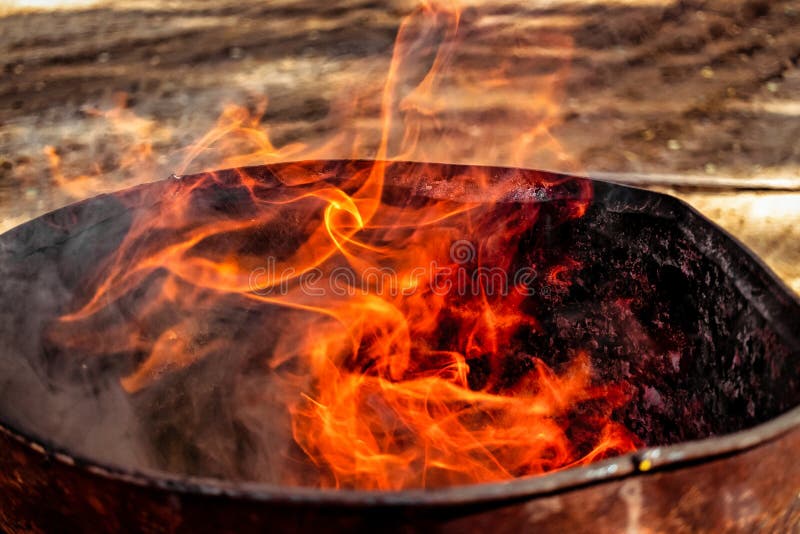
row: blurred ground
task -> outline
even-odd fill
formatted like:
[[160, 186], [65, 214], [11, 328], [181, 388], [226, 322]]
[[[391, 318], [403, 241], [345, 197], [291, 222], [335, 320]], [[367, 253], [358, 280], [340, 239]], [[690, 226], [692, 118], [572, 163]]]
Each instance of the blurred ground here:
[[[459, 31], [464, 38], [438, 105], [446, 104], [447, 110], [421, 139], [419, 154], [432, 159], [570, 170], [674, 191], [753, 247], [795, 290], [800, 290], [800, 140], [800, 0], [623, 0], [492, 2], [467, 2]], [[342, 127], [342, 110], [357, 102], [359, 111], [346, 117], [369, 137], [377, 134], [380, 94], [400, 20], [415, 6], [412, 0], [347, 0], [340, 2], [227, 0], [66, 2], [58, 9], [24, 7], [32, 2], [0, 1], [0, 231], [89, 193], [171, 174], [186, 155], [179, 151], [209, 131], [227, 101], [254, 109], [264, 94], [269, 100], [265, 118], [277, 146], [300, 141], [317, 146]], [[510, 146], [521, 125], [540, 120], [549, 124], [558, 149], [537, 139], [519, 156]], [[43, 149], [49, 145], [61, 160], [65, 179], [87, 173], [92, 177], [90, 190], [59, 187]], [[141, 142], [147, 136], [147, 161], [132, 163], [138, 172], [119, 170], [127, 146]], [[112, 123], [101, 112], [112, 108], [119, 92], [127, 94], [126, 110]], [[323, 155], [345, 157], [351, 155], [338, 145]], [[370, 156], [368, 142], [358, 155]]]

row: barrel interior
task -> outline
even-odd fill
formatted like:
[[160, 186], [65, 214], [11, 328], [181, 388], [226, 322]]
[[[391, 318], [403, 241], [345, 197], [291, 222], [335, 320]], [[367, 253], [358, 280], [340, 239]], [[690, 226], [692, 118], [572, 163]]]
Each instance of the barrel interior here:
[[[586, 350], [599, 382], [618, 384], [631, 398], [612, 415], [648, 446], [675, 444], [735, 432], [767, 421], [800, 404], [797, 368], [800, 355], [796, 317], [777, 317], [768, 310], [794, 308], [781, 300], [749, 256], [737, 248], [712, 225], [689, 213], [675, 201], [652, 193], [596, 181], [593, 200], [583, 217], [564, 221], [556, 215], [571, 201], [568, 188], [550, 198], [510, 199], [484, 208], [486, 218], [513, 211], [538, 210], [515, 256], [516, 267], [534, 258], [542, 273], [569, 257], [576, 266], [567, 286], [541, 275], [530, 283], [534, 294], [523, 304], [535, 312], [541, 326], [536, 333], [515, 339], [511, 352], [537, 355], [555, 370], [568, 364], [567, 355]], [[251, 306], [234, 300], [223, 310], [201, 310], [209, 335], [236, 340], [236, 347], [175, 372], [157, 386], [131, 396], [120, 390], [119, 381], [141, 355], [108, 353], [100, 357], [72, 353], [52, 341], [53, 323], [79, 299], [83, 298], [96, 273], [123, 240], [135, 215], [158, 211], [172, 186], [161, 182], [121, 194], [95, 198], [32, 221], [0, 237], [0, 269], [4, 286], [0, 328], [0, 419], [11, 428], [56, 448], [91, 460], [132, 469], [154, 469], [171, 473], [270, 482], [269, 474], [256, 466], [265, 437], [255, 434], [243, 419], [260, 418], [265, 433], [276, 432], [269, 423], [283, 417], [276, 406], [263, 406], [247, 411], [231, 401], [268, 382], [268, 372], [258, 363], [274, 339], [251, 335], [265, 320], [293, 321], [292, 315], [268, 306]], [[222, 219], [248, 216], [248, 192], [221, 183], [197, 192], [198, 211]], [[242, 246], [267, 250], [290, 248], [298, 236], [277, 226], [241, 236]], [[147, 289], [115, 305], [95, 326], [110, 329], [130, 319], [147, 295]], [[426, 202], [425, 194], [401, 185], [386, 190], [385, 203]], [[470, 360], [471, 380], [480, 388], [482, 360]], [[516, 371], [510, 356], [507, 380], [514, 382]], [[443, 323], [437, 335], [446, 339], [448, 325]]]

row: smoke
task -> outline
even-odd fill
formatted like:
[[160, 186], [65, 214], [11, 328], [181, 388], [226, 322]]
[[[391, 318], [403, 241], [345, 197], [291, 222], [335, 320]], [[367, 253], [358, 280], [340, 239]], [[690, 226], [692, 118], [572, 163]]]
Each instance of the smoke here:
[[5, 422], [43, 443], [107, 463], [122, 465], [142, 465], [147, 455], [140, 438], [139, 422], [128, 397], [114, 378], [113, 370], [117, 365], [113, 358], [100, 360], [81, 353], [67, 353], [49, 343], [47, 333], [51, 325], [69, 304], [88, 266], [95, 265], [119, 243], [131, 220], [117, 201], [100, 198], [93, 202], [89, 212], [80, 206], [68, 208], [6, 233], [0, 242], [0, 270], [4, 303], [0, 313], [0, 412]]

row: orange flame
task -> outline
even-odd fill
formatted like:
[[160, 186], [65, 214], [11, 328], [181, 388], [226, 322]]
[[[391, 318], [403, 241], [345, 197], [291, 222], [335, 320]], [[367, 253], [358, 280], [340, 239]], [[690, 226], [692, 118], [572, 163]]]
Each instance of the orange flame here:
[[[503, 480], [579, 465], [636, 448], [638, 440], [610, 416], [626, 401], [619, 388], [598, 385], [587, 353], [576, 353], [559, 373], [519, 347], [540, 328], [530, 309], [531, 298], [515, 280], [508, 291], [499, 291], [492, 279], [535, 264], [519, 251], [535, 229], [540, 207], [535, 203], [513, 205], [502, 202], [521, 183], [498, 180], [478, 166], [450, 178], [445, 187], [452, 200], [411, 200], [410, 192], [429, 189], [441, 178], [427, 175], [424, 166], [393, 166], [392, 160], [446, 157], [448, 83], [462, 84], [460, 13], [455, 6], [425, 2], [401, 24], [382, 95], [380, 129], [373, 164], [339, 167], [335, 175], [311, 171], [313, 165], [293, 164], [274, 167], [266, 177], [253, 169], [208, 174], [171, 186], [171, 196], [157, 211], [136, 218], [120, 247], [102, 268], [89, 297], [56, 324], [54, 336], [67, 346], [104, 354], [133, 351], [146, 354], [120, 383], [131, 394], [155, 387], [172, 373], [237, 349], [236, 338], [214, 330], [215, 319], [229, 306], [262, 309], [266, 364], [270, 378], [263, 395], [278, 394], [290, 416], [292, 437], [318, 471], [316, 486], [389, 490]], [[364, 152], [369, 135], [348, 133], [314, 149], [298, 143], [276, 147], [259, 123], [267, 104], [264, 99], [253, 114], [240, 107], [228, 106], [213, 129], [187, 150], [182, 170], [202, 155], [217, 151], [224, 163], [233, 167], [327, 154], [347, 139], [350, 155]], [[503, 156], [509, 162], [523, 162], [534, 145], [569, 161], [550, 130], [557, 116], [555, 92], [563, 73], [559, 68], [516, 112], [526, 120], [507, 125], [518, 141], [510, 152], [496, 153], [491, 145], [475, 159]], [[241, 194], [233, 213], [224, 215], [197, 200], [218, 189]], [[575, 182], [582, 194], [555, 214], [563, 221], [582, 216], [591, 198], [587, 182]], [[473, 86], [476, 95], [501, 90], [508, 80], [503, 64]], [[567, 287], [575, 263], [566, 260], [546, 275], [557, 288]], [[125, 301], [135, 319], [112, 328], [107, 326], [109, 310]], [[556, 190], [561, 182], [542, 179], [524, 186]], [[420, 77], [414, 72], [422, 56], [431, 67]], [[477, 272], [482, 276], [463, 287], [461, 276]], [[61, 182], [57, 155], [50, 149], [55, 176]], [[93, 320], [107, 325], [101, 329], [87, 327]], [[317, 283], [313, 288], [306, 283], [310, 274]], [[266, 255], [275, 263], [263, 268]], [[282, 483], [298, 483], [287, 475]]]
[[157, 167], [157, 158], [152, 144], [169, 140], [172, 134], [169, 130], [158, 125], [154, 120], [140, 117], [127, 108], [127, 94], [117, 92], [114, 96], [114, 106], [107, 111], [89, 107], [83, 111], [87, 114], [104, 119], [110, 127], [108, 134], [111, 141], [115, 141], [121, 148], [117, 161], [109, 165], [122, 176], [120, 182], [115, 184], [109, 181], [105, 171], [97, 161], [91, 173], [70, 176], [64, 171], [62, 157], [54, 146], [46, 146], [43, 151], [48, 160], [52, 176], [58, 189], [72, 199], [82, 199], [97, 193], [107, 191], [127, 185], [138, 183], [145, 177], [150, 176]]

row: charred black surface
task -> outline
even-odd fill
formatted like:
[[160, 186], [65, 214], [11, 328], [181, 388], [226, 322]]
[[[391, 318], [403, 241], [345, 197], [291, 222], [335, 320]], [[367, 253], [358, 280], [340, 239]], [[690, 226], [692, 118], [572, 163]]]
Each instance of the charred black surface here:
[[[532, 233], [548, 245], [534, 247], [546, 271], [569, 257], [579, 264], [564, 291], [553, 291], [546, 277], [539, 278], [541, 298], [538, 303], [544, 329], [527, 341], [539, 355], [563, 355], [592, 346], [591, 357], [606, 381], [624, 381], [634, 393], [635, 401], [626, 405], [624, 422], [649, 445], [664, 445], [732, 432], [764, 422], [800, 403], [800, 384], [796, 369], [800, 355], [796, 327], [783, 328], [762, 314], [761, 306], [751, 298], [765, 291], [760, 288], [751, 293], [749, 274], [741, 268], [745, 255], [727, 257], [726, 241], [716, 243], [709, 237], [717, 231], [686, 209], [671, 199], [598, 182], [595, 200], [585, 216], [555, 229], [546, 228], [546, 217]], [[777, 322], [798, 320], [789, 314]]]

